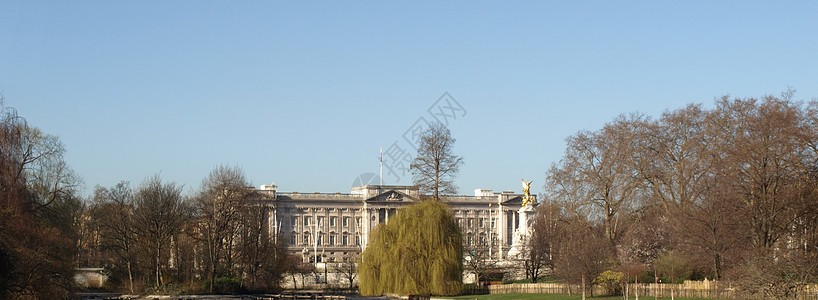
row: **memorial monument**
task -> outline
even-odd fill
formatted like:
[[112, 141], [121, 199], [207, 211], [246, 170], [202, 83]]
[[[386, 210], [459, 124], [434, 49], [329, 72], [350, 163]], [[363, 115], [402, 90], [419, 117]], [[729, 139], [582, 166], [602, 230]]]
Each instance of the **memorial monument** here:
[[523, 254], [523, 248], [531, 234], [532, 229], [531, 222], [533, 222], [532, 218], [534, 213], [535, 198], [530, 195], [530, 186], [533, 181], [526, 182], [523, 178], [522, 183], [524, 194], [522, 206], [518, 211], [519, 219], [519, 225], [514, 233], [513, 238], [512, 246], [508, 253], [508, 258], [513, 259], [520, 259], [523, 257], [519, 257]]

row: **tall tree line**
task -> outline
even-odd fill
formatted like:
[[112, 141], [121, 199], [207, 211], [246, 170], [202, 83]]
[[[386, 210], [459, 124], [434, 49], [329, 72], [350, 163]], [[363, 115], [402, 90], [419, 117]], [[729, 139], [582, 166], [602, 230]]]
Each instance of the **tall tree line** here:
[[242, 291], [267, 291], [276, 289], [283, 273], [292, 268], [294, 260], [287, 255], [283, 237], [278, 237], [269, 218], [270, 208], [264, 194], [253, 192], [239, 167], [218, 166], [204, 179], [200, 190], [189, 196], [182, 194], [182, 186], [155, 176], [149, 177], [135, 187], [124, 181], [110, 187], [96, 187], [90, 199], [84, 199], [78, 194], [82, 181], [63, 159], [65, 148], [58, 138], [30, 125], [13, 108], [7, 107], [0, 94], [0, 299], [13, 298], [53, 299], [68, 298], [73, 294], [75, 267], [104, 267], [110, 278], [108, 287], [128, 293], [161, 292], [205, 292], [232, 293]]
[[125, 181], [110, 188], [96, 187], [95, 202], [88, 208], [89, 216], [86, 223], [88, 239], [94, 241], [87, 244], [88, 253], [102, 253], [101, 258], [90, 262], [104, 265], [112, 274], [110, 281], [113, 288], [133, 293], [148, 291], [172, 292], [176, 290], [212, 293], [233, 293], [245, 291], [268, 291], [276, 289], [283, 273], [289, 270], [292, 260], [286, 253], [282, 238], [276, 237], [268, 218], [269, 208], [265, 204], [263, 196], [254, 193], [244, 178], [243, 171], [237, 167], [218, 166], [204, 179], [200, 191], [189, 197], [182, 196], [180, 186], [167, 182], [156, 176], [148, 178], [133, 191]]
[[64, 147], [57, 137], [43, 133], [37, 128], [31, 126], [10, 107], [6, 107], [0, 94], [0, 298], [40, 298], [53, 299], [69, 297], [72, 290], [73, 271], [76, 248], [75, 240], [78, 234], [74, 226], [82, 209], [82, 202], [76, 193], [81, 180], [67, 165], [63, 159]]
[[[675, 262], [690, 270], [686, 277], [693, 276], [735, 280], [740, 284], [754, 268], [771, 262], [801, 264], [809, 259], [815, 265], [818, 200], [816, 196], [818, 160], [818, 101], [805, 103], [792, 100], [793, 91], [788, 91], [777, 97], [739, 99], [726, 97], [716, 100], [713, 108], [707, 110], [700, 104], [667, 111], [656, 119], [640, 114], [621, 115], [596, 131], [582, 131], [568, 138], [565, 156], [548, 170], [543, 210], [538, 221], [552, 226], [535, 234], [534, 239], [547, 239], [556, 226], [567, 232], [568, 238], [555, 239], [560, 245], [551, 245], [555, 273], [576, 278], [569, 268], [595, 269], [586, 276], [591, 280], [602, 271], [616, 269], [637, 277], [646, 270], [656, 275], [653, 279], [676, 277], [662, 271], [667, 262]], [[576, 257], [588, 245], [607, 250]], [[816, 274], [812, 266], [799, 273], [805, 279]], [[589, 262], [601, 262], [606, 265], [596, 268], [589, 267]], [[553, 205], [559, 206], [559, 218], [553, 218]], [[605, 239], [605, 243], [586, 239]], [[783, 280], [780, 276], [764, 280]], [[773, 296], [773, 291], [759, 290]]]

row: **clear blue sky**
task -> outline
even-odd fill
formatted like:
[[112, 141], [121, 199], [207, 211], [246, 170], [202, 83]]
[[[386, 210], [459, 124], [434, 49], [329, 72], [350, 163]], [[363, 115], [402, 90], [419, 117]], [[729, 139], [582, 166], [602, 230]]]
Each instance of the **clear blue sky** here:
[[[802, 100], [818, 96], [818, 8], [817, 2], [679, 1], [442, 2], [390, 1], [277, 2], [273, 1], [4, 1], [0, 1], [0, 86], [8, 106], [16, 107], [29, 123], [61, 138], [67, 148], [66, 160], [84, 178], [87, 194], [96, 185], [110, 186], [124, 179], [136, 184], [156, 173], [193, 191], [213, 167], [220, 164], [240, 165], [253, 185], [277, 183], [283, 191], [347, 192], [358, 174], [378, 171], [378, 149], [402, 141], [402, 134], [420, 117], [430, 118], [427, 109], [447, 91], [467, 110], [449, 125], [457, 142], [454, 149], [466, 161], [456, 181], [463, 195], [477, 188], [521, 191], [520, 177], [534, 181], [532, 191], [541, 191], [547, 168], [562, 157], [565, 138], [581, 129], [595, 130], [618, 114], [639, 111], [653, 116], [689, 103], [705, 103], [709, 108], [718, 96], [755, 97], [779, 93], [792, 86]], [[397, 181], [385, 175], [385, 184], [410, 184], [408, 175]]]

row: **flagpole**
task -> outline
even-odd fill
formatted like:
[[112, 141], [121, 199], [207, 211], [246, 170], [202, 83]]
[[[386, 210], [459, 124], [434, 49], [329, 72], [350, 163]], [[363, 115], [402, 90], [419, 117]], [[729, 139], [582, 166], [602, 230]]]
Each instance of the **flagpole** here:
[[382, 147], [380, 149], [380, 184], [382, 187], [383, 183], [383, 175], [382, 177], [383, 172], [382, 172], [383, 170]]
[[316, 268], [317, 266], [318, 261], [317, 256], [318, 258], [317, 251], [317, 245], [319, 237], [318, 228], [318, 217], [317, 215], [315, 219], [314, 232], [315, 232], [314, 239], [314, 261]]

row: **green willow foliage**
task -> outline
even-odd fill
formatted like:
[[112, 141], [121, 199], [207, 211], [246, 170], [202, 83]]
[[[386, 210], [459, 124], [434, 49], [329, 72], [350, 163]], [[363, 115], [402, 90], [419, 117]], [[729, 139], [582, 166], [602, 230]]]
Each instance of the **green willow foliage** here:
[[444, 203], [434, 200], [427, 200], [402, 209], [385, 224], [380, 224], [373, 232], [373, 236], [368, 246], [362, 255], [358, 270], [360, 291], [362, 295], [404, 294], [427, 295], [458, 295], [462, 289], [463, 254], [461, 233], [448, 208]]

